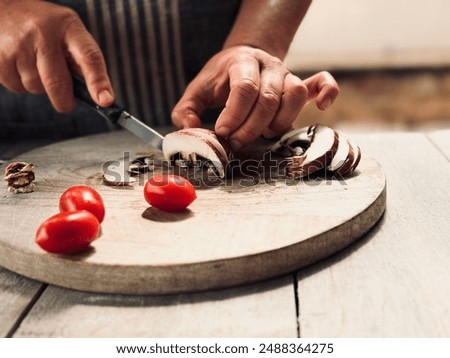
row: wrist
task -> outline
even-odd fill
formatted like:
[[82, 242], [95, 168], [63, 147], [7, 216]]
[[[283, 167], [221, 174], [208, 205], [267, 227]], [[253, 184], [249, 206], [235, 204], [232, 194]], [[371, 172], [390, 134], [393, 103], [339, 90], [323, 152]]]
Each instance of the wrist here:
[[222, 49], [228, 49], [236, 47], [247, 47], [261, 50], [269, 54], [282, 60], [284, 59], [286, 55], [289, 48], [289, 43], [285, 46], [275, 46], [260, 38], [248, 37], [250, 38], [231, 39], [226, 41]]
[[311, 0], [278, 0], [274, 1], [262, 0], [242, 0], [241, 7], [232, 30], [229, 35], [224, 45], [224, 48], [242, 45], [248, 46], [260, 49], [282, 60], [283, 60], [287, 53], [292, 40], [299, 26], [309, 7]]

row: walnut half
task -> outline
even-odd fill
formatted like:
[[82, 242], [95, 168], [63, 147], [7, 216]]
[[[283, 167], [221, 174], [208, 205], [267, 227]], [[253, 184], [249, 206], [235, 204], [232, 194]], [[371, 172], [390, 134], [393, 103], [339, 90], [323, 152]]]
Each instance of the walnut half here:
[[9, 192], [18, 193], [28, 193], [34, 191], [34, 182], [35, 177], [33, 164], [28, 163], [24, 162], [11, 162], [5, 169], [5, 174], [4, 179], [7, 183]]

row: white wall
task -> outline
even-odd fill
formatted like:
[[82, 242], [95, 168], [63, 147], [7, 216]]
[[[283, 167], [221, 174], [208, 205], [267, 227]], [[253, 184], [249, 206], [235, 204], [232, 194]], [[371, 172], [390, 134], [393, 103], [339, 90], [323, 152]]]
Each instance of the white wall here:
[[343, 69], [362, 68], [432, 66], [450, 65], [450, 0], [314, 0], [294, 40], [286, 60], [287, 64], [291, 70]]

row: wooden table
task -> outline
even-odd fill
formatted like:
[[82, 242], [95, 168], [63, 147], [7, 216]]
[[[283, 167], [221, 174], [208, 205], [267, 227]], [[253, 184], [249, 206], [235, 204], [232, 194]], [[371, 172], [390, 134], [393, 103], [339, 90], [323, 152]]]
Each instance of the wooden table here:
[[367, 154], [377, 159], [385, 169], [388, 184], [387, 209], [383, 218], [365, 237], [333, 257], [290, 275], [257, 284], [211, 292], [160, 296], [130, 296], [79, 292], [40, 283], [0, 268], [0, 335], [4, 337], [148, 337], [450, 337], [450, 165], [450, 129], [431, 132], [351, 134]]

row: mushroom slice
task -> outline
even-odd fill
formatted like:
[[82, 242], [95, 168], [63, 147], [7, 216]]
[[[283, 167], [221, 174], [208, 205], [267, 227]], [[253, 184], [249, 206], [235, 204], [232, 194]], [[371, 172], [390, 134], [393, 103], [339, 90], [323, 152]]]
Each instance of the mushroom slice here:
[[191, 128], [187, 129], [183, 129], [179, 131], [182, 132], [194, 133], [202, 137], [211, 142], [220, 153], [222, 157], [227, 158], [229, 160], [233, 159], [233, 154], [231, 149], [226, 141], [222, 138], [217, 136], [217, 135], [214, 131], [203, 128]]
[[311, 126], [298, 129], [294, 129], [284, 134], [271, 148], [272, 151], [287, 155], [302, 155], [306, 148], [310, 146], [315, 127], [316, 126]]
[[333, 173], [338, 174], [342, 176], [348, 175], [350, 172], [355, 160], [355, 154], [356, 154], [353, 147], [350, 142], [346, 139], [341, 139], [341, 141], [345, 141], [347, 143], [349, 151], [346, 159], [342, 166], [338, 168]]
[[328, 165], [327, 170], [333, 172], [337, 172], [339, 169], [344, 167], [347, 163], [353, 164], [353, 154], [351, 160], [349, 157], [351, 148], [349, 143], [345, 136], [335, 131], [335, 135], [337, 136], [339, 141], [338, 146], [336, 153], [332, 159], [331, 163]]
[[355, 171], [361, 159], [362, 154], [361, 151], [360, 147], [355, 144], [354, 142], [350, 141], [349, 142], [351, 146], [352, 146], [355, 153], [355, 156], [353, 164], [351, 167], [350, 172], [347, 174], [350, 174]]
[[316, 125], [312, 130], [313, 132], [310, 145], [301, 156], [294, 156], [286, 158], [288, 162], [286, 168], [286, 173], [288, 177], [296, 179], [311, 175], [317, 171], [327, 167], [330, 164], [338, 149], [339, 140], [334, 130], [326, 126], [320, 125]]
[[176, 154], [180, 154], [184, 158], [190, 158], [190, 161], [196, 161], [200, 157], [205, 160], [210, 162], [214, 167], [219, 177], [224, 178], [228, 162], [232, 157], [232, 153], [229, 147], [224, 140], [219, 137], [212, 131], [198, 128], [194, 129], [190, 128], [191, 129], [184, 129], [170, 133], [165, 136], [163, 143], [163, 151], [164, 155], [167, 160], [172, 160]]
[[348, 140], [350, 151], [349, 150], [349, 155], [345, 164], [338, 170], [335, 172], [343, 176], [349, 175], [350, 174], [354, 172], [354, 171], [357, 167], [360, 161], [361, 157], [361, 150], [359, 146], [358, 146], [353, 142], [349, 140]]
[[152, 167], [153, 167], [154, 162], [153, 157], [143, 156], [144, 157], [140, 157], [133, 159], [128, 167], [127, 172], [132, 176], [138, 175], [141, 173], [145, 173], [153, 169]]

